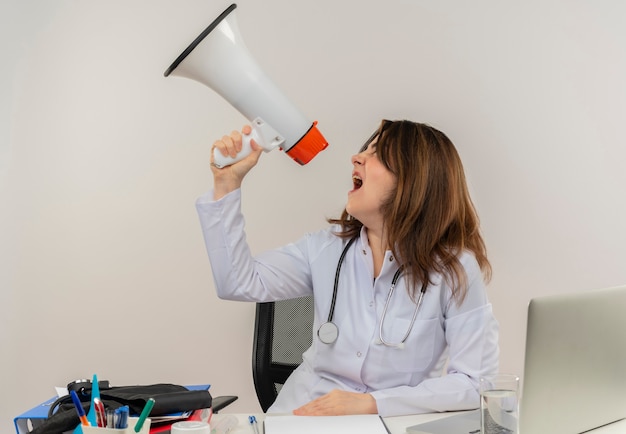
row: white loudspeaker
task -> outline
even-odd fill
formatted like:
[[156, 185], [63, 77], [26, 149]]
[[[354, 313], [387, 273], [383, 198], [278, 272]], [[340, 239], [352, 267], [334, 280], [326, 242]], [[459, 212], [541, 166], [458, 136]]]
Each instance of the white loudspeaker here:
[[280, 91], [255, 62], [245, 45], [240, 34], [235, 16], [236, 4], [232, 4], [201, 33], [180, 55], [164, 73], [166, 77], [170, 75], [184, 77], [197, 81], [211, 88], [225, 99], [252, 123], [253, 132], [244, 142], [244, 148], [235, 158], [225, 157], [216, 150], [214, 157], [215, 164], [220, 168], [240, 160], [250, 153], [250, 138], [254, 139], [267, 152], [278, 147], [283, 150], [294, 160], [303, 166], [329, 145], [317, 128], [317, 122], [310, 122]]

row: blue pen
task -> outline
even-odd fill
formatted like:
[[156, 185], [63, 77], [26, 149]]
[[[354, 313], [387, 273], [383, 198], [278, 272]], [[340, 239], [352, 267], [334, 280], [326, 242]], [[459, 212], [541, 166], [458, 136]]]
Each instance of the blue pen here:
[[257, 422], [255, 416], [249, 416], [249, 421], [252, 426], [253, 429], [255, 434], [259, 434]]
[[90, 424], [87, 419], [85, 412], [82, 406], [82, 404], [78, 396], [74, 390], [70, 390], [70, 394], [73, 402], [78, 414], [79, 418], [83, 426], [89, 426]]
[[117, 408], [114, 415], [116, 416], [115, 427], [117, 429], [126, 429], [128, 426], [129, 407], [127, 405]]

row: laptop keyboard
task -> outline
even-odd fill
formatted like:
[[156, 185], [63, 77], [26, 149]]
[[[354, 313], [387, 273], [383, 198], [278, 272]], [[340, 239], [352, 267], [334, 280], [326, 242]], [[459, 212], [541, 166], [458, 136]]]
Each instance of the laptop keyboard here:
[[514, 434], [514, 431], [498, 424], [498, 423], [494, 421], [492, 417], [486, 412], [484, 414], [485, 418], [486, 432], [488, 434]]

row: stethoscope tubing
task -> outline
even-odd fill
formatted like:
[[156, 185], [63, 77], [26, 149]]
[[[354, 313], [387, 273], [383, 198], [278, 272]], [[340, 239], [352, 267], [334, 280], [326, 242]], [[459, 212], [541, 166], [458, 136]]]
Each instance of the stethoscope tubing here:
[[350, 247], [356, 239], [356, 237], [350, 239], [344, 248], [339, 259], [334, 281], [334, 287], [331, 304], [328, 317], [327, 322], [331, 323], [334, 317], [334, 313], [336, 302], [337, 296], [337, 292], [340, 273], [344, 259]]
[[[327, 321], [319, 327], [317, 334], [320, 341], [326, 344], [331, 344], [335, 342], [338, 336], [338, 328], [333, 322], [337, 296], [340, 272], [347, 252], [357, 237], [353, 237], [346, 245], [343, 250], [338, 261], [334, 282], [333, 293]], [[379, 327], [379, 343], [389, 347], [403, 348], [404, 344], [413, 328], [419, 310], [422, 303], [427, 286], [423, 284], [408, 329], [400, 342], [396, 344], [388, 342], [383, 338], [383, 327], [389, 304], [399, 278], [404, 267], [400, 267], [396, 272], [393, 277], [390, 289], [384, 307]]]
[[390, 347], [394, 347], [403, 348], [404, 344], [408, 338], [414, 326], [417, 316], [419, 310], [423, 300], [424, 295], [426, 291], [426, 286], [422, 285], [416, 306], [413, 313], [409, 326], [405, 334], [399, 343], [391, 343], [386, 341], [383, 336], [383, 328], [386, 317], [387, 312], [390, 301], [395, 288], [395, 282], [393, 282], [387, 297], [384, 307], [379, 328], [379, 337], [380, 343], [386, 346]]

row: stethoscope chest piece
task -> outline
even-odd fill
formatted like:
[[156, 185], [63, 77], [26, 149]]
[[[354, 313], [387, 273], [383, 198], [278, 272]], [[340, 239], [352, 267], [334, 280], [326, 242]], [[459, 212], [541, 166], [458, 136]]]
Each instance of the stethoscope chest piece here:
[[329, 321], [322, 324], [317, 331], [318, 337], [322, 343], [327, 344], [332, 344], [337, 340], [339, 331], [337, 326], [333, 322]]

